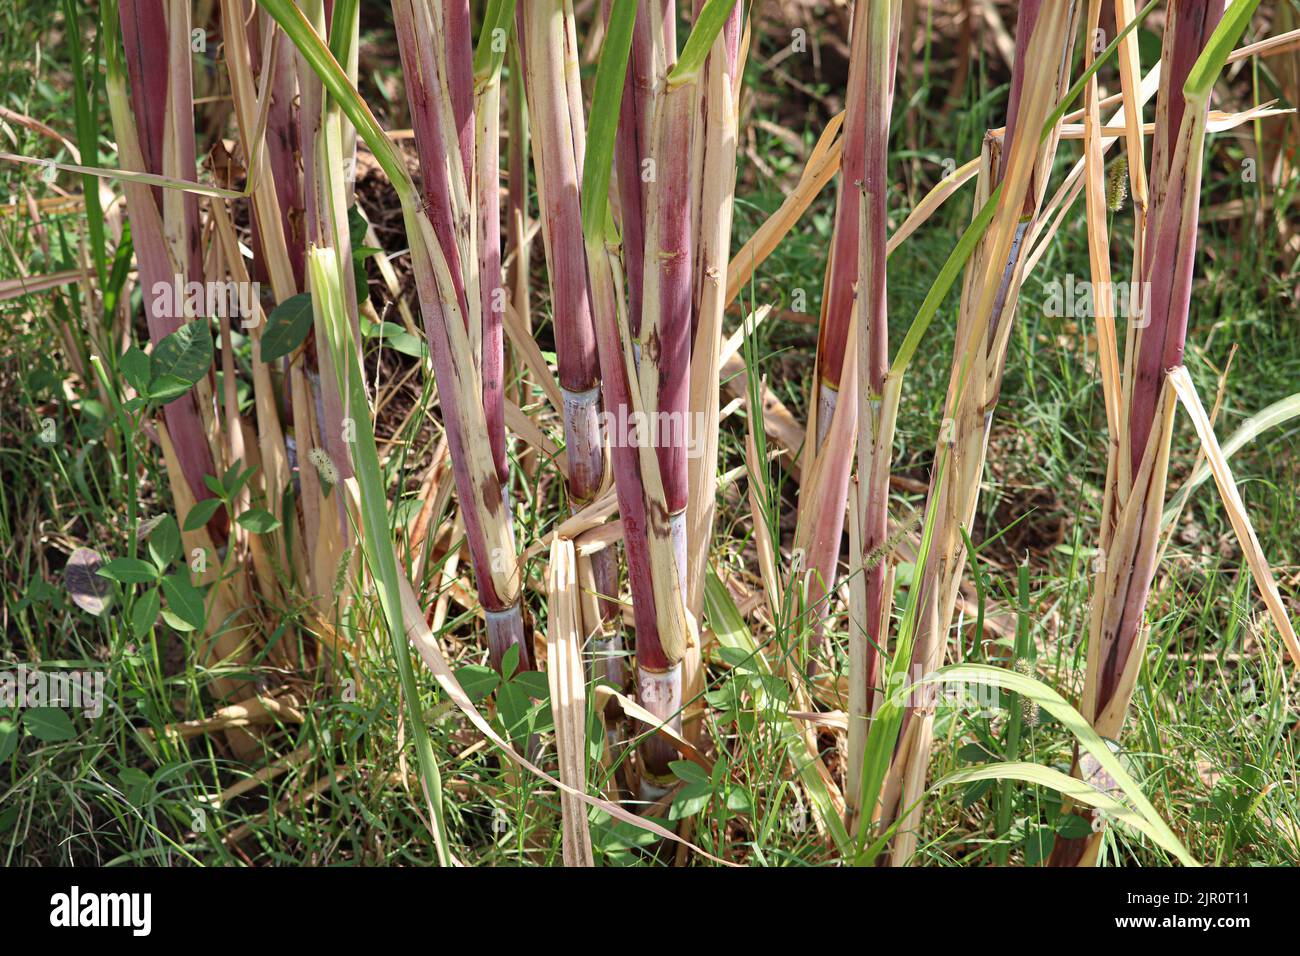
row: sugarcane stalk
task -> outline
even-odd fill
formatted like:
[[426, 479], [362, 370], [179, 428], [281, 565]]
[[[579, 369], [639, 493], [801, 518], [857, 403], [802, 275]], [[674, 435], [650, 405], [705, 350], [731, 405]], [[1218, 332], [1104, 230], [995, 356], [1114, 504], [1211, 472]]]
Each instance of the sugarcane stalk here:
[[[861, 514], [862, 553], [864, 561], [883, 545], [888, 534], [888, 488], [899, 391], [885, 386], [888, 366], [888, 322], [886, 280], [888, 175], [886, 165], [901, 11], [901, 4], [872, 0], [869, 19], [862, 24], [867, 34], [863, 128], [864, 143], [856, 272], [858, 307], [856, 346], [858, 357], [856, 393], [858, 426], [858, 466], [863, 496], [856, 504]], [[865, 567], [867, 640], [851, 642], [851, 680], [866, 688], [866, 709], [856, 722], [861, 726], [870, 712], [878, 670], [878, 651], [885, 639], [882, 626], [887, 620], [883, 600], [887, 566], [885, 560], [875, 560], [873, 566]], [[834, 562], [827, 562], [827, 585], [834, 579]], [[832, 497], [832, 507], [838, 518], [843, 514]], [[815, 583], [813, 596], [823, 585]]]
[[[531, 240], [529, 234], [529, 189], [528, 164], [530, 131], [524, 73], [519, 49], [522, 42], [516, 35], [516, 41], [509, 46], [510, 64], [508, 91], [508, 207], [506, 217], [506, 278], [510, 307], [517, 316], [521, 327], [527, 334], [532, 332], [530, 289]], [[511, 348], [512, 370], [511, 379], [515, 384], [513, 399], [520, 406], [526, 404], [530, 378], [527, 366]], [[528, 454], [523, 461], [523, 468], [530, 477], [536, 470], [537, 458]]]
[[[842, 172], [831, 258], [827, 271], [810, 428], [816, 439], [809, 477], [801, 489], [795, 544], [806, 576], [806, 604], [813, 618], [813, 650], [820, 646], [836, 576], [855, 441], [858, 451], [862, 516], [862, 545], [868, 554], [880, 546], [887, 533], [888, 476], [893, 430], [881, 427], [894, 418], [881, 404], [888, 364], [888, 339], [885, 274], [887, 234], [887, 150], [901, 9], [895, 0], [864, 0], [855, 5]], [[861, 571], [866, 577], [866, 641], [850, 638], [851, 664], [867, 687], [867, 714], [874, 681], [886, 563], [879, 561]], [[845, 347], [858, 351], [857, 374], [845, 380]], [[845, 429], [847, 442], [827, 444], [827, 435]], [[847, 333], [855, 311], [857, 332], [852, 342]], [[858, 440], [858, 422], [868, 422], [869, 431]], [[839, 415], [849, 419], [843, 429], [834, 422]], [[866, 656], [852, 665], [854, 648]]]
[[[123, 181], [149, 336], [155, 345], [189, 321], [206, 321], [189, 297], [173, 297], [174, 283], [203, 282], [205, 271], [197, 193], [188, 4], [142, 1], [119, 5], [111, 0], [102, 5], [105, 64], [105, 90], [123, 169], [158, 176], [167, 185], [151, 185], [127, 176]], [[230, 535], [229, 517], [223, 509], [202, 527], [180, 533], [186, 555], [198, 549], [214, 559], [222, 545], [228, 548], [223, 568], [215, 561], [198, 575], [208, 589], [199, 657], [216, 671], [248, 661], [251, 655], [240, 625], [258, 626], [248, 601], [251, 594], [250, 569], [231, 560], [241, 547]], [[238, 442], [222, 443], [210, 369], [191, 389], [163, 406], [158, 435], [177, 513], [183, 518], [201, 501], [213, 496], [204, 479], [218, 473], [218, 456], [226, 452], [222, 468], [229, 467], [232, 448], [243, 448]], [[248, 758], [258, 751], [257, 740], [245, 730], [231, 730], [226, 736], [237, 756]], [[216, 675], [210, 685], [220, 698], [241, 694], [242, 680]]]
[[[494, 0], [487, 8], [473, 63], [474, 88], [473, 113], [474, 122], [475, 202], [477, 216], [481, 311], [483, 401], [494, 462], [504, 493], [508, 495], [509, 473], [505, 437], [504, 354], [503, 314], [507, 304], [506, 290], [502, 283], [502, 274], [499, 146], [501, 135], [500, 113], [501, 71], [514, 12], [514, 0]], [[468, 29], [468, 0], [463, 5]]]
[[[104, 6], [105, 44], [105, 89], [123, 168], [194, 181], [194, 141], [192, 97], [185, 103], [189, 82], [188, 6], [164, 12], [163, 0], [127, 0], [119, 6], [114, 1]], [[150, 339], [155, 345], [195, 316], [171, 314], [170, 294], [157, 292], [161, 287], [170, 290], [178, 275], [182, 282], [202, 281], [197, 196], [126, 180], [124, 184]], [[196, 503], [212, 496], [203, 479], [215, 471], [196, 389], [163, 406], [163, 417], [185, 480]], [[218, 541], [224, 539], [227, 525], [215, 517], [209, 528]], [[186, 29], [184, 44], [178, 48], [176, 17]], [[165, 148], [170, 129], [174, 144]]]
[[655, 27], [653, 23], [658, 5], [658, 0], [637, 13], [631, 42], [632, 46], [626, 69], [626, 80], [621, 100], [614, 155], [618, 196], [619, 227], [623, 237], [623, 258], [629, 298], [629, 312], [634, 336], [639, 336], [642, 321], [646, 216], [648, 160], [651, 153], [651, 131], [655, 77]]
[[[541, 213], [541, 223], [551, 289], [559, 382], [563, 403], [562, 416], [568, 465], [568, 489], [571, 512], [576, 513], [591, 503], [603, 489], [606, 478], [606, 452], [601, 420], [600, 370], [588, 287], [586, 255], [582, 237], [580, 186], [585, 139], [572, 4], [567, 0], [540, 0], [519, 10], [527, 84], [534, 129], [534, 153]], [[617, 621], [617, 577], [616, 550], [607, 547], [589, 558], [579, 558], [579, 577], [583, 579], [588, 599], [583, 601], [583, 631], [592, 641], [593, 671], [619, 688], [623, 686], [622, 644]]]
[[[640, 406], [652, 412], [651, 438], [664, 494], [664, 513], [650, 515], [663, 523], [656, 530], [670, 541], [676, 582], [656, 582], [665, 589], [676, 585], [678, 600], [686, 594], [686, 506], [688, 498], [685, 426], [688, 418], [692, 282], [692, 146], [694, 89], [687, 87], [668, 88], [666, 76], [676, 61], [676, 48], [665, 43], [664, 31], [652, 30], [655, 70], [650, 146], [650, 177], [645, 194], [646, 218], [642, 313], [638, 335]], [[674, 649], [645, 640], [638, 632], [637, 655], [638, 687], [641, 702], [657, 716], [669, 717], [675, 730], [681, 730], [682, 666], [686, 645]], [[673, 754], [660, 738], [651, 738], [641, 748], [649, 778], [662, 777]], [[675, 22], [675, 2], [663, 4], [665, 23]]]

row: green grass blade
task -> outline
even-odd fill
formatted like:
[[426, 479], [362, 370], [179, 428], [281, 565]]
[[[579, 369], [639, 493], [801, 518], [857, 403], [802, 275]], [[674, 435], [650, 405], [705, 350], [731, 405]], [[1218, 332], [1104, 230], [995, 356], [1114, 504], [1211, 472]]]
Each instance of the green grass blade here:
[[[1187, 865], [1196, 865], [1139, 787], [1105, 741], [1093, 729], [1086, 719], [1062, 697], [1046, 684], [1017, 672], [987, 665], [961, 664], [943, 668], [918, 680], [917, 684], [942, 683], [958, 683], [987, 684], [1016, 693], [1033, 701], [1051, 714], [1074, 735], [1080, 746], [1094, 757], [1149, 826], [1159, 834], [1159, 843], [1167, 848], [1177, 846], [1181, 851], [1174, 853]], [[902, 697], [911, 692], [911, 687], [900, 689], [898, 696]]]
[[[782, 716], [776, 722], [775, 732], [785, 747], [790, 761], [816, 807], [819, 816], [842, 852], [851, 847], [851, 841], [824, 782], [816, 770], [804, 738], [791, 718]], [[726, 587], [711, 569], [707, 573], [704, 598], [706, 616], [721, 646], [745, 652], [756, 666], [767, 674], [772, 672]], [[757, 700], [759, 708], [771, 708], [771, 701]], [[761, 697], [764, 693], [760, 687], [754, 692]]]
[[[1300, 393], [1295, 393], [1268, 406], [1249, 418], [1243, 426], [1233, 433], [1221, 448], [1225, 461], [1246, 444], [1258, 438], [1263, 432], [1300, 416]], [[1174, 496], [1163, 514], [1162, 523], [1167, 526], [1175, 517], [1195, 490], [1211, 476], [1212, 472], [1208, 462], [1203, 461]]]
[[417, 753], [420, 771], [432, 815], [439, 862], [444, 866], [450, 864], [440, 774], [425, 721], [411, 661], [401, 603], [401, 588], [389, 521], [387, 496], [376, 444], [364, 382], [343, 297], [342, 285], [333, 249], [313, 248], [309, 252], [311, 287], [318, 333], [328, 344], [346, 406], [356, 426], [351, 453], [360, 495], [359, 504], [363, 527], [361, 540], [365, 561], [377, 586], [379, 599], [388, 628]]
[[961, 769], [945, 776], [931, 786], [931, 793], [947, 786], [987, 780], [1008, 782], [1018, 780], [1050, 788], [1078, 803], [1089, 805], [1145, 835], [1187, 866], [1195, 867], [1200, 865], [1166, 827], [1153, 825], [1145, 816], [1112, 796], [1058, 770], [1027, 762], [1004, 762]]
[[608, 190], [612, 169], [614, 148], [637, 9], [637, 0], [614, 0], [608, 21], [606, 35], [598, 68], [588, 127], [582, 187], [582, 212], [584, 236], [589, 244], [603, 241], [607, 223]]
[[[66, 37], [69, 43], [69, 56], [73, 77], [76, 138], [82, 163], [88, 166], [98, 166], [98, 138], [99, 114], [97, 109], [96, 84], [92, 83], [88, 90], [83, 60], [83, 50], [80, 29], [81, 18], [77, 10], [77, 0], [64, 0], [64, 12], [67, 25]], [[82, 176], [83, 196], [87, 228], [98, 279], [101, 288], [106, 284], [108, 275], [108, 260], [105, 240], [103, 211], [100, 203], [98, 183], [94, 176], [87, 174]], [[96, 77], [101, 33], [97, 31], [92, 50], [91, 64]]]

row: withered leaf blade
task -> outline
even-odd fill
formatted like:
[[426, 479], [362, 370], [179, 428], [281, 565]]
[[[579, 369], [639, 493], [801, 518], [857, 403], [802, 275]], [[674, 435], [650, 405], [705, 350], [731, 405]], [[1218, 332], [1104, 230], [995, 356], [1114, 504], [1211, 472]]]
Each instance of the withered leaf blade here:
[[65, 585], [74, 603], [83, 610], [94, 616], [101, 616], [111, 604], [111, 586], [107, 579], [98, 576], [98, 572], [104, 563], [102, 557], [93, 549], [77, 548], [70, 557], [64, 571]]

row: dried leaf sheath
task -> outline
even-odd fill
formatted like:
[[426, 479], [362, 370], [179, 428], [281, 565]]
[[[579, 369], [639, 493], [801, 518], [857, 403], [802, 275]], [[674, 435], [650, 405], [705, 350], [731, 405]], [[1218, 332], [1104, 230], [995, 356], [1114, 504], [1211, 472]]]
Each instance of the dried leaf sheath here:
[[[690, 409], [687, 439], [692, 452], [688, 459], [689, 500], [687, 506], [687, 608], [698, 618], [702, 612], [707, 568], [712, 552], [718, 477], [719, 383], [721, 376], [722, 320], [726, 305], [728, 259], [730, 251], [736, 173], [738, 82], [742, 67], [742, 8], [734, 6], [710, 53], [698, 91], [695, 140], [700, 144], [700, 175], [697, 187], [693, 326], [690, 374]], [[688, 663], [686, 696], [696, 698], [703, 692], [703, 674], [693, 657]]]

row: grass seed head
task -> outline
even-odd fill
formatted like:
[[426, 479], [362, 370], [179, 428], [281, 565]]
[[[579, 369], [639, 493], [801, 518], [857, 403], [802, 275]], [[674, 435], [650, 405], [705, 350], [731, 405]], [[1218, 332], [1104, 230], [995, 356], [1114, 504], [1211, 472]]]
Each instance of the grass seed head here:
[[340, 475], [338, 469], [326, 451], [320, 447], [313, 447], [308, 453], [308, 459], [316, 469], [322, 483], [328, 486], [332, 487], [338, 483]]
[[1119, 156], [1110, 166], [1107, 172], [1106, 193], [1107, 206], [1111, 212], [1117, 212], [1121, 210], [1127, 196], [1127, 160], [1125, 156]]

